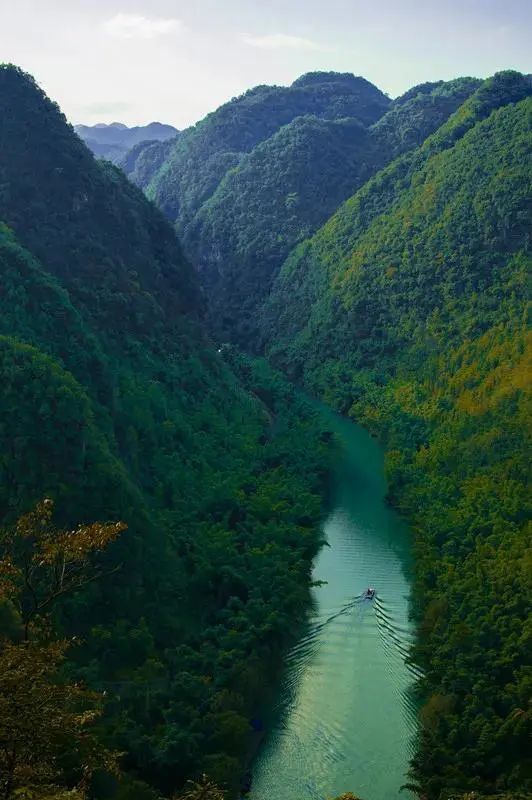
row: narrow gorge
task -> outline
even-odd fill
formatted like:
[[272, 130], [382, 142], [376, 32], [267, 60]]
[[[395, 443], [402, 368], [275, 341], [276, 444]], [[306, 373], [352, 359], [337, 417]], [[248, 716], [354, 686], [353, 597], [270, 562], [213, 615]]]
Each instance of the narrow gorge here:
[[10, 63], [0, 66], [0, 717], [0, 794], [7, 800], [328, 800], [336, 794], [373, 800], [526, 799], [532, 796], [530, 685], [530, 328], [532, 79], [515, 70], [420, 84], [393, 99], [363, 76], [324, 71], [306, 73], [287, 86], [259, 85], [234, 98], [186, 129], [155, 125], [162, 140], [139, 141], [144, 126], [94, 126], [121, 142], [105, 154], [120, 164], [96, 158], [32, 76]]

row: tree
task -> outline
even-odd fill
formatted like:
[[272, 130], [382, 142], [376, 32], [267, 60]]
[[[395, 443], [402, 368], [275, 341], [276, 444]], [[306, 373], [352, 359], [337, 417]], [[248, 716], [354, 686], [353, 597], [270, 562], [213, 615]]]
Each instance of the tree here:
[[361, 800], [359, 797], [349, 792], [349, 793], [342, 794], [340, 797], [336, 798], [336, 800]]
[[4, 641], [0, 654], [0, 796], [5, 800], [15, 797], [45, 797], [52, 793], [63, 780], [63, 765], [72, 765], [77, 778], [76, 796], [84, 797], [94, 769], [116, 770], [116, 758], [99, 744], [92, 729], [94, 721], [100, 715], [99, 696], [75, 684], [69, 684], [60, 680], [60, 670], [68, 645], [64, 640], [43, 644], [31, 641], [17, 644]]
[[199, 781], [188, 781], [186, 786], [184, 792], [178, 795], [174, 800], [225, 800], [226, 795], [221, 789], [208, 779], [204, 774]]
[[81, 525], [72, 530], [60, 531], [52, 525], [53, 501], [45, 499], [30, 512], [20, 518], [12, 530], [6, 532], [0, 542], [3, 553], [0, 562], [0, 599], [8, 597], [15, 606], [22, 620], [25, 641], [29, 641], [31, 624], [38, 618], [48, 613], [56, 600], [79, 589], [107, 573], [92, 563], [91, 557], [118, 537], [126, 527], [124, 523], [119, 523]]
[[14, 608], [24, 633], [17, 641], [10, 641], [5, 635], [0, 641], [0, 797], [6, 800], [15, 797], [25, 800], [84, 798], [95, 769], [116, 772], [116, 754], [109, 752], [97, 741], [93, 724], [101, 712], [99, 695], [64, 679], [61, 670], [70, 642], [54, 639], [49, 615], [54, 603], [58, 598], [81, 588], [105, 573], [91, 562], [93, 554], [105, 548], [126, 526], [122, 523], [82, 525], [70, 531], [57, 531], [52, 524], [53, 501], [45, 500], [20, 519], [12, 529], [5, 532], [0, 540], [0, 600]]

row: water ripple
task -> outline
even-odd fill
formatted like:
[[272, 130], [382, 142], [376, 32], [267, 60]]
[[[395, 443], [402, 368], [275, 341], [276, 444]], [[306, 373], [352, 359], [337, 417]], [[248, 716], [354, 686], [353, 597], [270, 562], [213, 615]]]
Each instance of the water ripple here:
[[[338, 483], [338, 503], [323, 527], [330, 546], [322, 549], [314, 568], [315, 579], [328, 582], [314, 591], [315, 605], [302, 638], [287, 655], [285, 675], [276, 716], [271, 720], [269, 733], [254, 766], [252, 800], [319, 800], [350, 791], [375, 800], [407, 800], [409, 794], [398, 792], [405, 779], [415, 740], [417, 708], [412, 687], [420, 672], [414, 665], [406, 663], [414, 637], [408, 614], [409, 586], [407, 576], [409, 553], [408, 530], [384, 501], [382, 456], [375, 442], [362, 430], [343, 422], [338, 425], [348, 446], [349, 462]], [[378, 593], [372, 602], [361, 597], [368, 584], [376, 587]]]

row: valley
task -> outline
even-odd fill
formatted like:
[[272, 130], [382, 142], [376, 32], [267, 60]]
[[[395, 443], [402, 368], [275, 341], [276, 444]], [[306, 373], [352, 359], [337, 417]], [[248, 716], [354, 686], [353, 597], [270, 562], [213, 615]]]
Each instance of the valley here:
[[141, 127], [113, 162], [96, 158], [31, 75], [8, 63], [0, 69], [0, 394], [0, 786], [5, 800], [241, 800], [327, 800], [331, 797], [517, 800], [531, 797], [530, 712], [530, 327], [532, 79], [512, 69], [485, 79], [466, 77], [420, 84], [393, 99], [363, 76], [327, 71], [308, 72], [287, 86], [258, 85], [183, 130], [165, 130], [165, 141], [144, 140]]
[[[277, 706], [269, 715], [265, 741], [253, 769], [251, 800], [310, 798], [320, 800], [356, 787], [361, 796], [381, 800], [394, 800], [410, 796], [400, 789], [407, 781], [408, 766], [415, 747], [417, 706], [414, 687], [418, 671], [405, 663], [415, 632], [408, 615], [412, 576], [411, 537], [404, 521], [385, 503], [384, 456], [379, 444], [358, 426], [324, 411], [328, 425], [342, 442], [342, 452], [333, 468], [332, 507], [322, 526], [327, 544], [316, 558], [312, 579], [324, 583], [313, 590], [313, 602], [304, 633], [286, 657], [286, 669]], [[363, 598], [368, 586], [377, 587], [374, 601]]]

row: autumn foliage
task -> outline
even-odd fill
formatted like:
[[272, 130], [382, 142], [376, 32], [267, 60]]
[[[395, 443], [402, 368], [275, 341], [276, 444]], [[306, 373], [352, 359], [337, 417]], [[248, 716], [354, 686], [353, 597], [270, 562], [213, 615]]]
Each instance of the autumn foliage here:
[[104, 572], [95, 564], [95, 555], [121, 534], [125, 527], [122, 523], [81, 525], [70, 531], [56, 530], [52, 522], [53, 502], [45, 499], [0, 537], [0, 604], [10, 609], [14, 618], [13, 639], [0, 639], [0, 797], [7, 800], [14, 797], [26, 799], [56, 797], [85, 797], [94, 770], [116, 771], [116, 757], [101, 745], [94, 733], [94, 723], [101, 713], [101, 699], [99, 695], [65, 679], [62, 669], [71, 641], [54, 637], [50, 614], [55, 603], [63, 596], [79, 590], [88, 583], [102, 577]]

